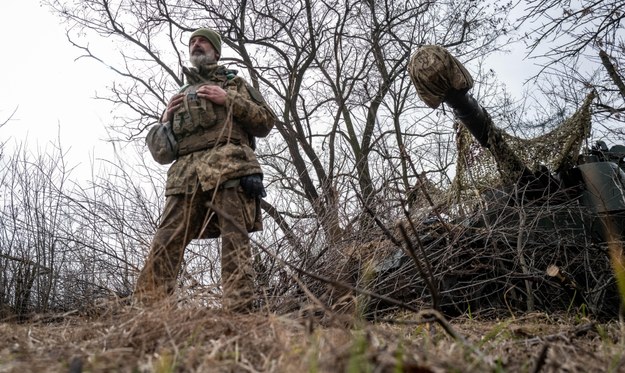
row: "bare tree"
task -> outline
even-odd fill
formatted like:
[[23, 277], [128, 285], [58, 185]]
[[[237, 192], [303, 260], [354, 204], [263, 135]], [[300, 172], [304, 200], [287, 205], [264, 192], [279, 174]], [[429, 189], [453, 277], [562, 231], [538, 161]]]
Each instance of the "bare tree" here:
[[28, 145], [23, 144], [7, 156], [0, 159], [0, 280], [0, 313], [24, 317], [31, 313], [73, 309], [88, 309], [98, 298], [129, 295], [134, 285], [135, 277], [156, 227], [164, 182], [162, 174], [141, 164], [133, 164], [131, 158], [121, 158], [101, 164], [98, 173], [94, 172], [91, 180], [79, 183], [71, 178], [73, 167], [67, 163], [67, 154], [57, 141], [34, 154], [30, 153]]
[[[445, 45], [466, 61], [485, 55], [499, 47], [506, 29], [507, 6], [499, 7], [470, 2], [442, 1], [383, 2], [346, 0], [321, 1], [301, 0], [286, 5], [278, 0], [180, 1], [176, 2], [87, 0], [79, 6], [59, 0], [52, 0], [47, 2], [69, 26], [68, 37], [87, 57], [99, 60], [119, 73], [121, 80], [113, 85], [108, 99], [126, 109], [117, 122], [119, 132], [129, 139], [137, 138], [158, 117], [168, 98], [182, 83], [181, 66], [185, 63], [186, 33], [200, 26], [208, 26], [218, 30], [234, 55], [224, 54], [224, 61], [239, 65], [255, 86], [262, 90], [280, 117], [276, 134], [259, 146], [270, 186], [279, 189], [280, 198], [270, 196], [263, 204], [265, 212], [275, 219], [280, 229], [303, 229], [314, 235], [316, 231], [306, 221], [319, 225], [328, 244], [339, 243], [349, 233], [368, 232], [373, 225], [361, 205], [377, 210], [383, 198], [389, 197], [389, 183], [393, 184], [395, 199], [401, 198], [417, 180], [406, 160], [408, 155], [419, 161], [419, 167], [429, 167], [425, 159], [439, 158], [440, 152], [428, 152], [427, 148], [439, 140], [445, 148], [453, 131], [436, 128], [436, 119], [427, 118], [415, 100], [405, 71], [409, 56], [417, 46], [428, 43]], [[118, 55], [108, 57], [101, 51], [103, 40], [116, 42]], [[292, 238], [303, 236], [295, 232], [283, 232]], [[428, 140], [430, 132], [444, 138]]]
[[46, 153], [32, 156], [25, 147], [19, 147], [13, 155], [0, 159], [2, 178], [0, 182], [0, 244], [2, 248], [0, 255], [0, 266], [2, 273], [0, 280], [0, 302], [4, 308], [10, 307], [18, 316], [23, 316], [34, 309], [44, 311], [48, 309], [57, 290], [55, 275], [63, 260], [61, 244], [58, 238], [59, 231], [66, 222], [67, 209], [57, 191], [64, 189], [71, 170], [65, 165], [63, 149], [57, 147]]
[[529, 51], [528, 55], [539, 62], [542, 67], [538, 80], [545, 97], [560, 100], [550, 104], [551, 115], [543, 115], [543, 118], [561, 116], [563, 112], [571, 113], [579, 106], [586, 94], [591, 90], [597, 91], [597, 101], [595, 106], [594, 115], [598, 119], [595, 124], [600, 136], [622, 141], [623, 137], [622, 125], [625, 106], [625, 87], [622, 74], [623, 58], [623, 35], [622, 21], [625, 16], [625, 1], [543, 1], [527, 0], [522, 3], [525, 7], [524, 15], [519, 20], [521, 24], [529, 29], [526, 35]]

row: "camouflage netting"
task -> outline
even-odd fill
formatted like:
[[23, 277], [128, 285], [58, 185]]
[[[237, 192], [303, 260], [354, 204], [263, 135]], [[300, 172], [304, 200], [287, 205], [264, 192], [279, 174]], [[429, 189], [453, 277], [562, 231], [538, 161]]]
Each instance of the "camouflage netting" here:
[[[582, 105], [574, 114], [555, 129], [541, 136], [530, 139], [519, 138], [500, 131], [503, 141], [516, 156], [532, 171], [537, 171], [541, 164], [554, 173], [575, 163], [584, 143], [590, 134], [591, 126], [591, 115], [590, 108], [595, 94], [590, 92]], [[510, 165], [497, 163], [492, 151], [484, 148], [477, 142], [473, 136], [461, 123], [457, 123], [457, 172], [453, 183], [452, 194], [454, 201], [458, 201], [464, 197], [473, 196], [487, 188], [504, 184], [510, 184], [516, 181], [507, 179], [511, 173], [506, 171]]]
[[[574, 164], [585, 140], [590, 135], [591, 123], [590, 106], [594, 98], [594, 93], [590, 93], [578, 111], [553, 131], [533, 139], [523, 139], [508, 134], [496, 128], [486, 110], [486, 120], [491, 128], [488, 135], [491, 148], [487, 149], [480, 145], [462, 123], [456, 123], [457, 135], [457, 171], [451, 192], [452, 202], [458, 202], [476, 195], [486, 188], [498, 185], [509, 184], [519, 177], [524, 165], [532, 171], [536, 171], [541, 164], [556, 173], [563, 167]], [[473, 79], [464, 66], [443, 47], [428, 45], [420, 48], [411, 58], [408, 68], [409, 74], [420, 98], [430, 107], [437, 108], [453, 92], [466, 93], [473, 85]]]

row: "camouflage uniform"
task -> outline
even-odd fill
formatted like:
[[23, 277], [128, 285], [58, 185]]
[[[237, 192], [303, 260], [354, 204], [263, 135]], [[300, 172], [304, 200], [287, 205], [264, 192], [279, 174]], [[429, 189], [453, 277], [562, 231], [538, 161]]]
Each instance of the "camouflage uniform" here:
[[[160, 224], [153, 239], [149, 256], [137, 282], [135, 294], [140, 298], [162, 298], [174, 291], [185, 248], [192, 239], [222, 237], [221, 265], [224, 307], [235, 310], [245, 309], [250, 306], [253, 289], [253, 275], [248, 232], [262, 230], [259, 203], [259, 198], [248, 197], [238, 183], [240, 177], [263, 173], [253, 150], [253, 137], [265, 137], [272, 128], [276, 118], [259, 93], [247, 84], [242, 78], [233, 75], [233, 71], [216, 64], [209, 64], [196, 69], [184, 70], [189, 84], [182, 89], [187, 97], [192, 97], [198, 87], [205, 84], [220, 85], [227, 93], [226, 105], [221, 106], [200, 98], [186, 99], [183, 107], [176, 112], [173, 123], [173, 132], [180, 146], [179, 157], [168, 170], [166, 188], [166, 201]], [[217, 211], [226, 215], [219, 217]]]

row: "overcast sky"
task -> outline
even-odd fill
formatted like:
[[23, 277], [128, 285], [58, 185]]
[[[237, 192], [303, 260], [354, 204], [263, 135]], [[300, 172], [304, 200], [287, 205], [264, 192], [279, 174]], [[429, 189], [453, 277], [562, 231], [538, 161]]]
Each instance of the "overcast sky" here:
[[89, 163], [89, 157], [95, 154], [99, 156], [110, 153], [111, 145], [100, 140], [107, 138], [106, 126], [111, 116], [111, 105], [93, 98], [97, 92], [104, 94], [113, 77], [106, 68], [86, 59], [76, 60], [80, 52], [67, 41], [64, 26], [56, 16], [52, 15], [47, 8], [40, 6], [38, 0], [21, 0], [17, 1], [3, 1], [0, 5], [0, 31], [2, 47], [0, 65], [0, 123], [4, 121], [17, 108], [12, 120], [0, 129], [0, 139], [9, 141], [9, 145], [27, 142], [31, 150], [42, 149], [59, 135], [64, 148], [69, 149], [72, 157], [76, 162]]

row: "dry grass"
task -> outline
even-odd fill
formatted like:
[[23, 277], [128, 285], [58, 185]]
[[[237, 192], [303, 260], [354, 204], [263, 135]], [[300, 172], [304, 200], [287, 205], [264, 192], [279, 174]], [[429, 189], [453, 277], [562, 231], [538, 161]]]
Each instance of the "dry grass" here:
[[299, 314], [276, 315], [260, 312], [250, 315], [235, 315], [188, 304], [161, 304], [148, 308], [111, 304], [92, 315], [67, 314], [36, 318], [26, 323], [0, 323], [0, 333], [5, 337], [0, 340], [0, 372], [322, 372], [483, 372], [487, 371], [532, 372], [537, 368], [542, 372], [625, 372], [624, 348], [620, 326], [615, 322], [599, 324], [583, 318], [560, 319], [537, 313], [504, 320], [472, 320], [466, 317], [445, 321], [434, 313], [399, 314], [384, 322], [369, 323], [344, 315], [309, 317]]

